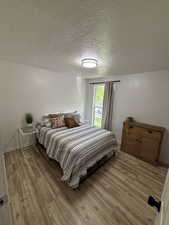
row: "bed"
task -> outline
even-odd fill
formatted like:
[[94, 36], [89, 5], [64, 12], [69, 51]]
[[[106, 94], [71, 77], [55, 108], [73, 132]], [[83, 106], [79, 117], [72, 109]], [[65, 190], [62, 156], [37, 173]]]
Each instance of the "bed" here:
[[63, 173], [62, 180], [69, 185], [72, 189], [78, 188], [81, 177], [84, 177], [87, 173], [88, 169], [95, 165], [98, 161], [105, 157], [109, 158], [116, 154], [115, 153], [117, 148], [117, 144], [115, 136], [110, 132], [100, 128], [87, 124], [83, 124], [77, 127], [69, 129], [65, 127], [54, 129], [43, 127], [40, 130], [38, 140], [39, 142], [44, 148], [48, 157], [57, 161], [62, 169]]

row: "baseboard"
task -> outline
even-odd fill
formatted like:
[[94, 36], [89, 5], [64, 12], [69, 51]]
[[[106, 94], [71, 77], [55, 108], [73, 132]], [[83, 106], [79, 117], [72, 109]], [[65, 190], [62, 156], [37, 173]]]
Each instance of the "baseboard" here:
[[4, 149], [4, 153], [11, 152], [17, 150], [17, 148], [16, 147], [12, 147], [10, 148], [9, 148], [5, 150]]
[[158, 165], [166, 168], [169, 168], [169, 164], [161, 161], [160, 160], [158, 164], [160, 164]]
[[18, 149], [18, 147], [16, 146], [12, 146], [7, 148], [5, 147], [0, 146], [0, 154], [1, 156], [5, 153], [14, 151]]

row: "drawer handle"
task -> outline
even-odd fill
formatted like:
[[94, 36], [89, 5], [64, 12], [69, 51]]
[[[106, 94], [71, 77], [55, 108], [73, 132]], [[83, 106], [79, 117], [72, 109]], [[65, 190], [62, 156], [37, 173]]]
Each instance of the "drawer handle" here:
[[142, 140], [138, 139], [136, 139], [137, 142], [142, 143]]
[[152, 134], [153, 132], [150, 130], [148, 130], [148, 133]]
[[130, 129], [134, 128], [132, 127], [134, 126], [129, 126]]

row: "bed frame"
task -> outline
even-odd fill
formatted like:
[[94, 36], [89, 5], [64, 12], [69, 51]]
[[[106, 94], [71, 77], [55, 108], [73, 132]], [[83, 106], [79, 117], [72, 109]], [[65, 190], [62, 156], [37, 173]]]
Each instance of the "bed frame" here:
[[[87, 174], [84, 176], [80, 178], [79, 186], [78, 187], [73, 189], [74, 190], [80, 190], [80, 184], [81, 184], [89, 177], [93, 174], [100, 168], [108, 161], [116, 156], [116, 152], [114, 152], [113, 155], [108, 157], [109, 156], [105, 156], [91, 167], [87, 169]], [[46, 155], [46, 150], [43, 145], [41, 145], [38, 141], [37, 139], [37, 143], [36, 145], [38, 149], [43, 155], [44, 156], [49, 160], [52, 161], [54, 161], [59, 165], [56, 160], [49, 158], [47, 154]]]
[[[115, 151], [113, 155], [109, 157], [105, 156], [100, 160], [97, 162], [96, 163], [96, 164], [91, 167], [87, 169], [87, 174], [84, 176], [80, 178], [80, 180], [79, 185], [84, 182], [87, 178], [94, 174], [97, 170], [103, 166], [106, 162], [115, 157], [116, 154]], [[79, 187], [77, 188], [74, 190], [79, 189]]]

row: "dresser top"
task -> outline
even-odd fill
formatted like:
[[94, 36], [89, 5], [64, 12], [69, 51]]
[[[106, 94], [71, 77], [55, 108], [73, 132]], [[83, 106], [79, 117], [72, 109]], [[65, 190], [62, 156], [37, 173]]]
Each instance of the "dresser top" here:
[[130, 126], [135, 126], [144, 128], [153, 130], [158, 131], [164, 133], [165, 129], [165, 128], [159, 126], [147, 124], [145, 123], [136, 122], [136, 121], [131, 122], [127, 120], [123, 123], [125, 123]]

